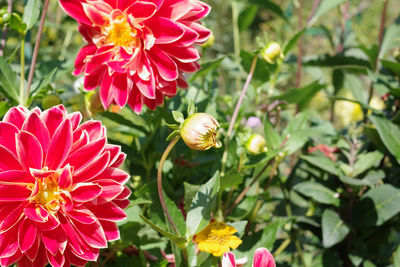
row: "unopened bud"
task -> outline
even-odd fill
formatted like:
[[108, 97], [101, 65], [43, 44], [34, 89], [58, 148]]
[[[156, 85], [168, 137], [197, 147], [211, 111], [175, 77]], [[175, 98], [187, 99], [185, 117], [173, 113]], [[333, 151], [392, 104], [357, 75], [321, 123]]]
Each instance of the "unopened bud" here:
[[277, 58], [281, 57], [282, 58], [283, 56], [281, 50], [281, 48], [279, 44], [275, 42], [272, 42], [268, 44], [261, 50], [261, 55], [265, 61], [266, 60], [268, 63], [273, 64], [274, 64]]
[[183, 140], [188, 147], [192, 149], [199, 150], [206, 150], [212, 147], [220, 148], [221, 144], [216, 137], [219, 125], [216, 119], [209, 115], [205, 113], [194, 113], [187, 118], [183, 123], [180, 130], [180, 134]]
[[245, 144], [247, 151], [253, 154], [259, 154], [267, 151], [266, 142], [266, 141], [263, 136], [262, 136], [259, 134], [252, 134]]
[[208, 39], [202, 44], [200, 45], [205, 48], [210, 47], [212, 47], [214, 45], [215, 41], [215, 37], [213, 33], [211, 33]]

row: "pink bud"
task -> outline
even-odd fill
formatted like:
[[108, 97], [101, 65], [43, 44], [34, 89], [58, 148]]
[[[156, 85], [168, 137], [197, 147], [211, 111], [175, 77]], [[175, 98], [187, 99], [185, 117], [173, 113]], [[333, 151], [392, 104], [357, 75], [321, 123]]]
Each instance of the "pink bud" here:
[[224, 253], [222, 260], [222, 267], [236, 267], [235, 259], [235, 255], [231, 252], [228, 252]]
[[272, 255], [268, 250], [268, 249], [261, 247], [256, 250], [254, 255], [253, 264], [252, 266], [255, 267], [274, 267], [276, 266], [275, 261]]

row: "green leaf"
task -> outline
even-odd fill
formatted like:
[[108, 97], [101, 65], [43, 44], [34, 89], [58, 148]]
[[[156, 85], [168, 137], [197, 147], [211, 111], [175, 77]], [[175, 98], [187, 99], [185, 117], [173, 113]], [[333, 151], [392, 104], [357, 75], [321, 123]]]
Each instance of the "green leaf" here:
[[300, 131], [305, 130], [308, 128], [308, 122], [310, 117], [310, 113], [309, 111], [305, 111], [300, 113], [299, 113], [289, 122], [284, 131], [284, 135], [291, 134], [295, 134], [295, 133]]
[[258, 9], [258, 7], [259, 6], [250, 4], [239, 14], [238, 23], [239, 29], [241, 32], [244, 31], [250, 27], [250, 26], [253, 22], [256, 16]]
[[266, 119], [265, 117], [264, 128], [264, 132], [267, 148], [270, 150], [277, 149], [280, 147], [283, 140], [283, 139], [280, 135], [275, 129], [271, 123], [270, 124], [268, 117], [268, 113]]
[[180, 131], [178, 130], [174, 130], [166, 139], [166, 141], [170, 141], [180, 134]]
[[197, 108], [196, 108], [193, 100], [189, 100], [188, 109], [187, 107], [187, 112], [188, 116], [193, 115], [191, 114], [195, 113]]
[[305, 32], [305, 29], [302, 30], [298, 32], [291, 38], [289, 40], [284, 46], [283, 51], [283, 55], [286, 56], [288, 52], [290, 52], [292, 48], [296, 45], [298, 41]]
[[158, 232], [168, 238], [175, 243], [178, 247], [183, 248], [186, 246], [186, 240], [185, 238], [171, 233], [164, 230], [160, 228], [142, 215], [140, 213], [140, 218], [151, 227]]
[[368, 104], [368, 95], [364, 85], [358, 76], [350, 74], [346, 74], [345, 78], [344, 83], [345, 88], [348, 88], [352, 93], [355, 99], [356, 100], [364, 104]]
[[186, 222], [187, 230], [186, 236], [191, 237], [200, 231], [207, 226], [211, 218], [211, 213], [216, 200], [217, 195], [219, 191], [220, 185], [220, 179], [219, 174], [217, 171], [212, 178], [208, 182], [201, 186], [194, 197], [190, 208], [187, 214], [187, 218]]
[[0, 57], [0, 92], [11, 101], [13, 102], [12, 104], [14, 105], [18, 103], [20, 98], [19, 95], [19, 78], [16, 73], [12, 70], [11, 66], [7, 63], [3, 57]]
[[353, 177], [357, 177], [360, 173], [361, 174], [368, 169], [373, 167], [377, 167], [382, 159], [383, 158], [383, 154], [378, 151], [374, 151], [369, 153], [358, 155], [358, 158], [354, 166], [354, 171], [352, 174]]
[[223, 176], [221, 177], [220, 182], [220, 190], [224, 190], [228, 188], [235, 188], [243, 182], [244, 176], [237, 171], [236, 168], [233, 168]]
[[237, 230], [237, 235], [238, 233], [239, 238], [243, 236], [244, 234], [245, 228], [248, 222], [248, 221], [244, 220], [246, 221], [240, 221], [229, 223], [226, 224], [229, 225], [233, 227]]
[[195, 185], [185, 182], [184, 183], [184, 202], [185, 210], [188, 210], [191, 204], [193, 199], [197, 192], [200, 187], [200, 185]]
[[309, 155], [302, 155], [301, 158], [311, 164], [331, 174], [338, 176], [340, 175], [340, 173], [337, 166], [333, 161], [326, 157], [313, 156]]
[[337, 206], [339, 206], [340, 202], [336, 192], [333, 191], [319, 183], [315, 182], [310, 182], [306, 181], [308, 182], [302, 182], [298, 184], [297, 184], [292, 188], [295, 190], [306, 196], [310, 197], [316, 201], [317, 202], [325, 204], [331, 204]]
[[322, 215], [322, 228], [323, 246], [326, 248], [332, 247], [334, 245], [342, 241], [346, 237], [350, 230], [349, 228], [335, 211], [326, 209]]
[[325, 84], [320, 84], [319, 81], [314, 81], [314, 82], [310, 84], [300, 88], [296, 88], [290, 89], [286, 91], [280, 95], [274, 98], [280, 100], [284, 100], [291, 104], [296, 103], [299, 105], [299, 109], [301, 110], [305, 108], [311, 100], [315, 94], [326, 86]]
[[26, 24], [24, 23], [23, 22], [20, 16], [16, 13], [12, 13], [11, 16], [9, 24], [10, 28], [16, 31], [21, 34], [22, 34], [25, 32], [26, 28]]
[[377, 171], [370, 171], [367, 176], [366, 176], [362, 179], [358, 179], [352, 178], [345, 176], [339, 176], [339, 178], [343, 183], [348, 184], [354, 186], [368, 186], [372, 187], [377, 183], [382, 180], [385, 176], [385, 173], [381, 170]]
[[23, 15], [22, 20], [26, 25], [27, 26], [27, 30], [31, 29], [38, 19], [40, 14], [40, 0], [28, 0], [28, 1], [25, 6]]
[[369, 118], [373, 123], [376, 127], [379, 135], [387, 149], [395, 156], [396, 160], [400, 163], [400, 129], [399, 127], [388, 120], [384, 118], [378, 117], [370, 114]]
[[318, 7], [315, 13], [308, 23], [308, 27], [310, 27], [320, 18], [326, 13], [340, 4], [345, 2], [347, 0], [323, 0]]
[[137, 119], [136, 116], [134, 116], [135, 120], [136, 123], [135, 124], [133, 120], [130, 120], [119, 114], [111, 112], [103, 112], [98, 114], [102, 115], [101, 116], [111, 120], [115, 122], [137, 130], [143, 133], [148, 134], [148, 132], [146, 128], [142, 126], [141, 120], [144, 120], [142, 119], [136, 120]]
[[366, 68], [370, 68], [370, 62], [364, 59], [351, 56], [347, 56], [340, 54], [332, 56], [332, 55], [327, 54], [314, 59], [307, 60], [302, 63], [306, 66], [331, 67], [330, 68], [338, 67], [345, 68], [350, 68], [354, 67], [359, 68], [359, 67]]
[[400, 33], [400, 25], [398, 24], [393, 23], [392, 25], [388, 26], [385, 30], [385, 31], [382, 43], [379, 54], [379, 58], [383, 58], [387, 52], [389, 52], [391, 49], [396, 48], [400, 46], [400, 37], [399, 39]]
[[141, 198], [137, 198], [137, 199], [131, 201], [130, 206], [140, 205], [145, 204], [151, 204], [152, 202], [152, 200], [145, 199]]
[[201, 63], [201, 68], [196, 73], [192, 75], [188, 81], [191, 82], [197, 79], [198, 78], [206, 75], [214, 70], [219, 67], [225, 57], [221, 57], [215, 60], [206, 62], [202, 64]]
[[384, 67], [392, 72], [398, 76], [400, 76], [400, 63], [395, 62], [386, 60], [381, 60], [381, 62], [383, 66]]
[[180, 122], [178, 123], [182, 123], [184, 121], [184, 117], [182, 113], [178, 111], [172, 111], [172, 115], [175, 121]]
[[269, 10], [278, 16], [284, 19], [285, 20], [287, 20], [287, 18], [284, 13], [280, 6], [274, 2], [270, 0], [250, 0], [250, 2], [256, 4], [265, 9]]
[[394, 267], [400, 267], [400, 245], [399, 245], [396, 250], [394, 257]]
[[32, 101], [35, 97], [38, 94], [43, 90], [45, 90], [48, 85], [53, 81], [54, 76], [58, 70], [58, 68], [54, 68], [54, 69], [43, 77], [40, 81], [35, 83], [32, 85], [32, 89], [30, 93], [30, 101]]
[[[274, 71], [275, 65], [270, 64], [263, 60], [258, 60], [255, 69], [253, 76], [253, 80], [256, 80], [263, 83], [268, 81], [269, 79], [270, 74]], [[246, 72], [249, 72], [253, 61], [254, 56], [256, 56], [256, 54], [242, 50], [240, 54], [242, 66]]]
[[4, 101], [0, 102], [0, 118], [4, 116], [8, 110], [9, 108], [8, 103], [7, 101]]
[[370, 226], [379, 226], [396, 215], [400, 212], [400, 190], [388, 184], [385, 184], [378, 187], [372, 189], [367, 192], [361, 199], [358, 205], [355, 209], [356, 213], [356, 217], [358, 221], [361, 225]]

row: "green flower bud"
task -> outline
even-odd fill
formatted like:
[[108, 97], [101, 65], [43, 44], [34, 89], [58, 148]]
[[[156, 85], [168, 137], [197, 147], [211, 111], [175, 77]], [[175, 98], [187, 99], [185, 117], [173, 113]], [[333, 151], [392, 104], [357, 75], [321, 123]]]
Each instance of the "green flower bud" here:
[[187, 118], [182, 124], [180, 131], [180, 135], [187, 146], [192, 149], [199, 150], [206, 150], [212, 147], [219, 148], [221, 145], [220, 141], [217, 140], [216, 136], [219, 125], [216, 119], [209, 115], [205, 113], [194, 113]]
[[212, 47], [214, 45], [215, 41], [215, 37], [213, 33], [211, 33], [209, 37], [206, 42], [205, 42], [202, 44], [200, 45], [205, 48], [210, 47]]
[[281, 48], [279, 44], [275, 42], [272, 42], [268, 44], [260, 51], [261, 55], [264, 60], [271, 64], [274, 64], [276, 60], [280, 57], [281, 58], [283, 58], [282, 51], [281, 53]]
[[61, 101], [59, 97], [55, 95], [46, 95], [42, 100], [42, 108], [44, 109], [48, 109], [54, 106], [61, 104]]
[[245, 146], [248, 152], [249, 152], [252, 154], [259, 154], [267, 151], [266, 142], [266, 141], [263, 136], [262, 136], [259, 134], [252, 134], [245, 144]]

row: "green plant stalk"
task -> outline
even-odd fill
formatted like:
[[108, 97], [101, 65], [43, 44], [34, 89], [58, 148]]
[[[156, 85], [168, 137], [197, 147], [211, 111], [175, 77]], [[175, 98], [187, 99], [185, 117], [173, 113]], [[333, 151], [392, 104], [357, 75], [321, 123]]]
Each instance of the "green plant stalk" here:
[[246, 92], [251, 81], [254, 73], [258, 57], [258, 55], [256, 55], [253, 59], [251, 67], [247, 78], [236, 106], [230, 122], [227, 134], [225, 138], [225, 147], [224, 152], [222, 158], [221, 177], [224, 176], [225, 172], [227, 158], [229, 145], [234, 126], [238, 115], [240, 107], [244, 99]]
[[[232, 15], [233, 34], [234, 44], [234, 53], [235, 61], [238, 67], [240, 66], [240, 34], [238, 20], [239, 14], [238, 7], [238, 3], [236, 0], [232, 0], [234, 1], [231, 1]], [[240, 75], [237, 75], [235, 80], [236, 82], [236, 91], [239, 91], [241, 87], [241, 82]]]
[[273, 74], [271, 80], [270, 78], [269, 85], [268, 94], [271, 95], [272, 95], [273, 92], [272, 92], [274, 88], [279, 74], [282, 66], [283, 61], [282, 59], [278, 59], [277, 62], [277, 66]]
[[30, 67], [26, 89], [26, 100], [27, 100], [29, 96], [32, 83], [38, 54], [40, 45], [40, 41], [42, 36], [43, 31], [47, 12], [49, 4], [49, 0], [45, 0], [44, 6], [42, 11], [41, 16], [39, 27], [36, 39], [34, 50]]
[[162, 207], [165, 215], [166, 215], [167, 219], [171, 225], [176, 234], [180, 235], [180, 234], [169, 212], [163, 195], [162, 182], [162, 172], [163, 166], [170, 152], [180, 138], [179, 134], [178, 136], [173, 139], [167, 147], [164, 152], [160, 160], [160, 162], [158, 168], [157, 181], [159, 198]]
[[20, 105], [24, 105], [26, 103], [25, 100], [26, 98], [24, 94], [25, 90], [24, 91], [25, 87], [25, 35], [21, 37], [20, 59], [20, 84], [19, 103]]

